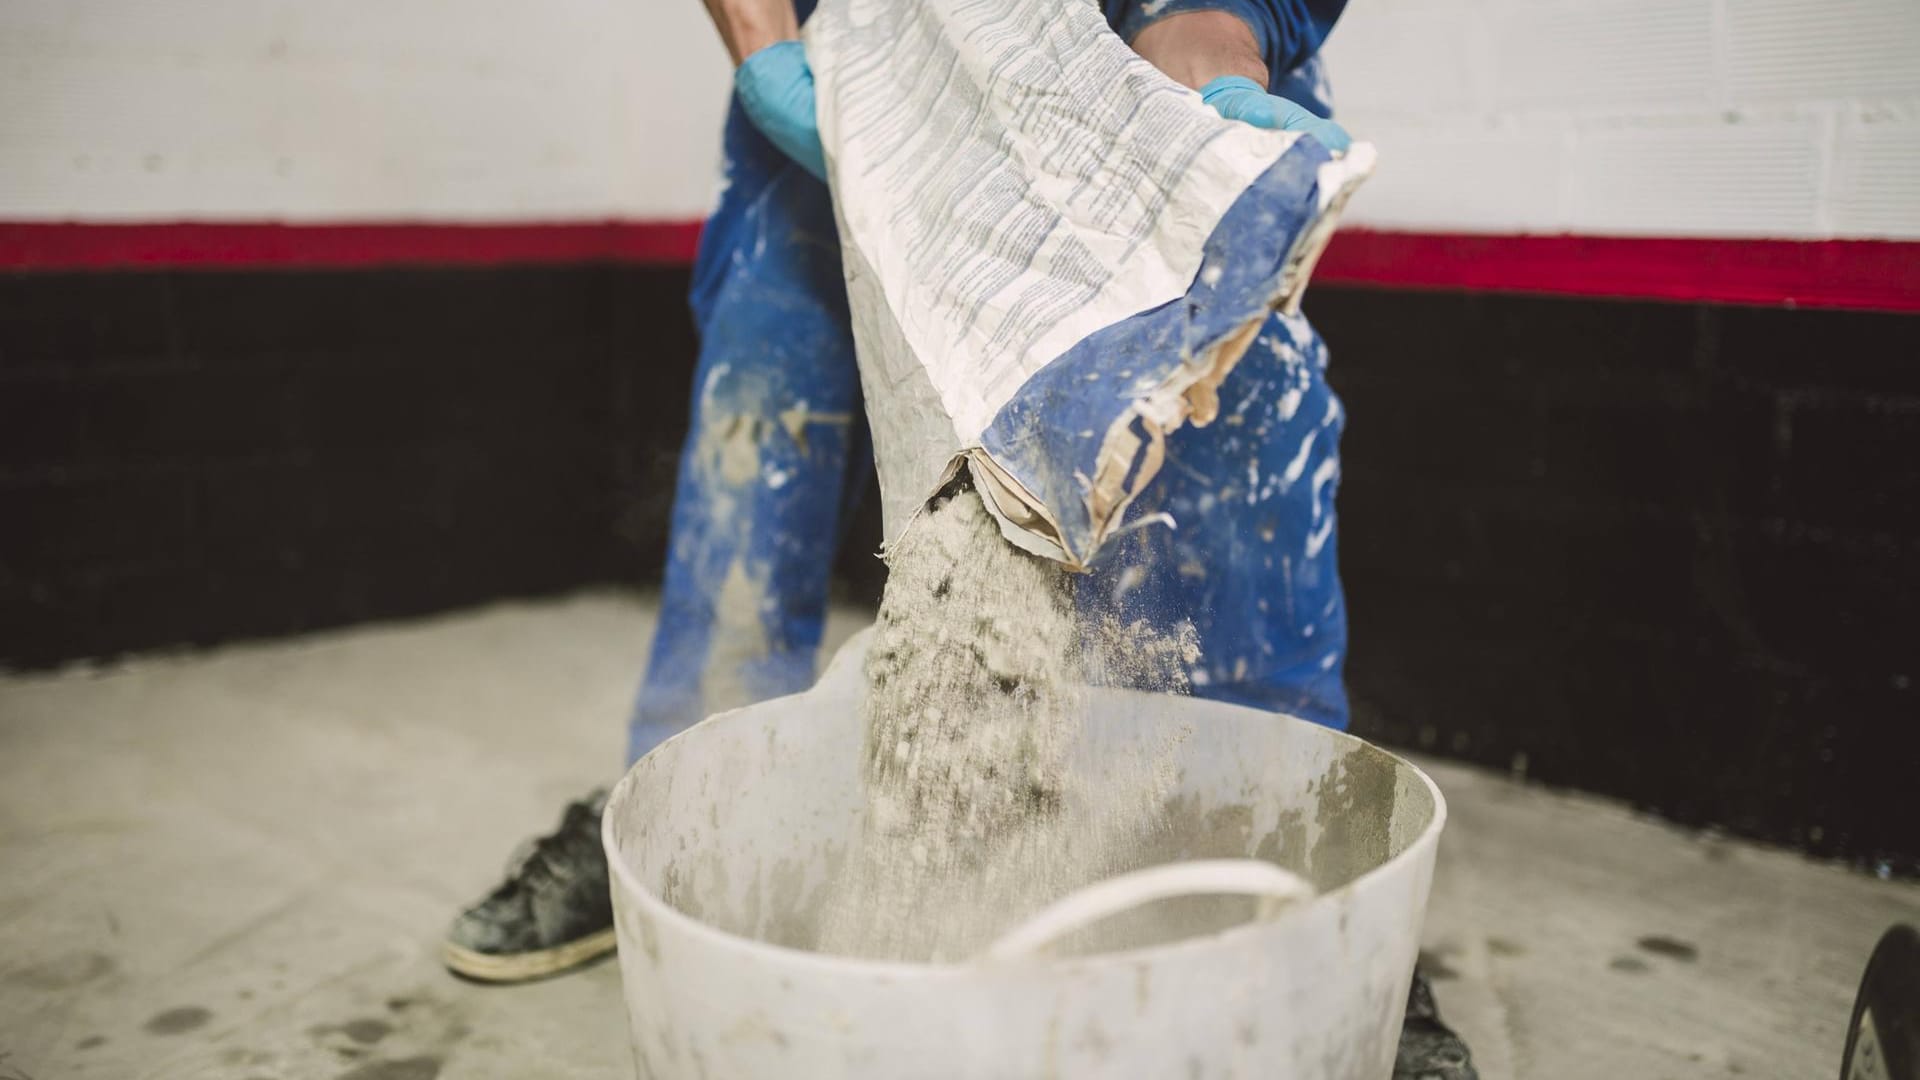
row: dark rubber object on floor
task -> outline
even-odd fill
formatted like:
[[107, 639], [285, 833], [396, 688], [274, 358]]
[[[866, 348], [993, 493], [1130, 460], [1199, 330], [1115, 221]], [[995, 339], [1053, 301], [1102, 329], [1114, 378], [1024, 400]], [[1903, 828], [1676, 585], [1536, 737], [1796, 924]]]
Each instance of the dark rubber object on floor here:
[[1920, 1080], [1920, 932], [1910, 925], [1896, 924], [1882, 937], [1868, 963], [1851, 1018], [1840, 1080]]

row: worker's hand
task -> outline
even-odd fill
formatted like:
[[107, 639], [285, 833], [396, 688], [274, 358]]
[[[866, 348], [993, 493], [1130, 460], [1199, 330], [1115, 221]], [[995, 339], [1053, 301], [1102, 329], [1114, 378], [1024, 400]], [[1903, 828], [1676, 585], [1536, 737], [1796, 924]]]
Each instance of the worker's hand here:
[[1340, 125], [1320, 117], [1294, 102], [1267, 93], [1263, 87], [1247, 77], [1230, 75], [1216, 78], [1201, 88], [1202, 100], [1223, 117], [1248, 123], [1257, 127], [1310, 134], [1331, 152], [1344, 153], [1351, 144], [1350, 136]]
[[813, 75], [800, 40], [784, 40], [768, 45], [745, 57], [735, 72], [735, 88], [746, 115], [769, 140], [818, 179], [826, 180], [826, 165], [815, 113], [815, 89]]

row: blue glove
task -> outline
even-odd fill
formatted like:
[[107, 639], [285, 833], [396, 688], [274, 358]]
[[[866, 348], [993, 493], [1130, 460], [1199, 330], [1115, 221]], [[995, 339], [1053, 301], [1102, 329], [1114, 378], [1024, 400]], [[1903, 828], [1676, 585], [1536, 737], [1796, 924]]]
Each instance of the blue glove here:
[[743, 109], [757, 128], [777, 147], [821, 181], [826, 179], [826, 165], [815, 113], [815, 81], [801, 41], [788, 39], [765, 47], [749, 55], [737, 68], [734, 84]]
[[1312, 136], [1330, 151], [1342, 154], [1351, 146], [1351, 138], [1341, 125], [1317, 116], [1294, 102], [1267, 93], [1264, 88], [1249, 78], [1238, 76], [1223, 76], [1210, 81], [1201, 91], [1203, 101], [1224, 118], [1241, 121], [1262, 128], [1301, 132]]

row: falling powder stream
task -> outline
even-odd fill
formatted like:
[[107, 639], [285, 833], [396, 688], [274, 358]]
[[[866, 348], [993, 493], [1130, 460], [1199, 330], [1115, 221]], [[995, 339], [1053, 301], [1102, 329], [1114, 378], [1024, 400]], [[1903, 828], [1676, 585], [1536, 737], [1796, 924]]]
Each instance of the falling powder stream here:
[[965, 960], [1015, 921], [1071, 889], [1114, 872], [1142, 834], [1155, 828], [1169, 778], [1163, 759], [1104, 762], [1097, 784], [1075, 767], [1073, 752], [1089, 713], [1088, 679], [1161, 689], [1183, 689], [1185, 668], [1196, 656], [1190, 628], [1169, 639], [1109, 623], [1085, 626], [1075, 608], [1072, 574], [1007, 544], [977, 492], [965, 488], [933, 504], [890, 554], [890, 572], [866, 666], [864, 776], [868, 811], [862, 837], [828, 909], [819, 947], [833, 953], [903, 961]]

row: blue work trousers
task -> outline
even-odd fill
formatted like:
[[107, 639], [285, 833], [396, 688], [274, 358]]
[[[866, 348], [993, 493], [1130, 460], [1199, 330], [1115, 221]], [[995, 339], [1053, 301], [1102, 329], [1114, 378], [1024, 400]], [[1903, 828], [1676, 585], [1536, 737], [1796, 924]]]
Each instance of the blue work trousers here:
[[[725, 192], [701, 239], [690, 298], [700, 337], [690, 428], [680, 463], [659, 622], [630, 726], [630, 760], [711, 713], [803, 689], [813, 680], [833, 561], [849, 510], [868, 487], [871, 465], [833, 212], [827, 188], [766, 141], [734, 102], [726, 124]], [[1203, 654], [1190, 673], [1194, 694], [1279, 711], [1344, 729], [1349, 713], [1342, 675], [1347, 633], [1336, 560], [1341, 404], [1326, 382], [1327, 349], [1304, 319], [1274, 315], [1220, 389], [1220, 415], [1211, 425], [1174, 432], [1162, 471], [1128, 513], [1130, 522], [1165, 513], [1175, 525], [1143, 524], [1109, 543], [1076, 591], [1083, 609], [1167, 625], [1191, 619]]]

